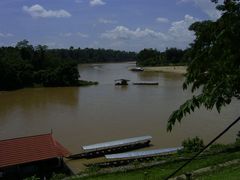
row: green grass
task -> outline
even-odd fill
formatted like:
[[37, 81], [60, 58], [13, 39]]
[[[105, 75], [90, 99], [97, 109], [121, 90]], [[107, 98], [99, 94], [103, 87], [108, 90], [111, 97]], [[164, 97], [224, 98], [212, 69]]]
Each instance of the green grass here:
[[[163, 179], [167, 177], [169, 175], [175, 170], [182, 165], [185, 161], [178, 161], [176, 162], [171, 162], [161, 165], [149, 168], [144, 168], [139, 170], [135, 170], [124, 172], [107, 174], [94, 176], [86, 178], [77, 178], [80, 180], [82, 179], [93, 180], [142, 180], [146, 179], [150, 180], [159, 179]], [[240, 157], [240, 152], [226, 152], [224, 153], [218, 153], [220, 154], [215, 153], [215, 154], [202, 157], [195, 160], [184, 168], [181, 172], [177, 174], [182, 174], [186, 172], [190, 172], [201, 168], [210, 166], [226, 162]], [[235, 171], [235, 170], [230, 168], [228, 172], [230, 173], [226, 172], [226, 177], [228, 177], [232, 172], [234, 170], [233, 176], [240, 177], [239, 172]], [[220, 172], [216, 174], [213, 173], [212, 176], [220, 177], [222, 175], [218, 175]], [[208, 177], [203, 177], [206, 178], [211, 178], [210, 176]]]
[[217, 170], [202, 176], [198, 177], [199, 180], [217, 180], [221, 179], [232, 180], [239, 180], [240, 178], [240, 164], [238, 164], [233, 166], [221, 168]]

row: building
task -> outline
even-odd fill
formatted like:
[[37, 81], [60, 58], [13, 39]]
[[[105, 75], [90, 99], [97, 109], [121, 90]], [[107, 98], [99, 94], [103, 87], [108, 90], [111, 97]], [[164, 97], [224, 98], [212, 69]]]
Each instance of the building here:
[[32, 136], [3, 140], [0, 140], [0, 179], [22, 179], [26, 177], [36, 175], [40, 177], [46, 177], [51, 176], [52, 172], [59, 172], [68, 171], [63, 161], [63, 157], [66, 157], [70, 155], [69, 151], [66, 149], [58, 142], [53, 138], [52, 133], [48, 134], [44, 134]]

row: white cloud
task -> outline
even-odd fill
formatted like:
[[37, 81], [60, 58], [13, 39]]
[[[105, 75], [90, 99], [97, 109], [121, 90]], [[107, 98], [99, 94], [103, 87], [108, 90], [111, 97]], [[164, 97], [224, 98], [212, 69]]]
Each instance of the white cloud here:
[[102, 0], [90, 0], [90, 5], [92, 6], [103, 5], [107, 4]]
[[23, 11], [29, 14], [33, 17], [39, 17], [44, 18], [53, 17], [60, 18], [67, 17], [71, 17], [71, 14], [65, 10], [61, 9], [62, 10], [46, 10], [45, 8], [38, 4], [36, 4], [30, 7], [26, 6], [23, 6]]
[[74, 37], [72, 36], [76, 37], [77, 36], [82, 38], [86, 38], [90, 37], [86, 34], [79, 32], [75, 33], [69, 32], [65, 32], [67, 33], [60, 33], [59, 35], [63, 37]]
[[100, 23], [105, 24], [116, 24], [117, 22], [118, 21], [112, 20], [101, 18], [97, 21]]
[[0, 31], [0, 37], [4, 38], [11, 37], [14, 35], [10, 33], [1, 33]]
[[89, 35], [79, 32], [77, 32], [76, 35], [82, 38], [88, 38], [89, 36]]
[[[216, 9], [216, 4], [211, 2], [210, 0], [181, 0], [177, 2], [180, 3], [187, 3], [191, 2], [195, 4], [198, 7], [206, 14], [212, 19], [214, 20], [218, 19], [221, 15], [221, 13], [217, 10]], [[223, 0], [220, 0], [220, 4], [222, 1]]]
[[194, 34], [193, 32], [188, 30], [189, 26], [193, 23], [197, 21], [199, 21], [200, 20], [189, 15], [185, 15], [184, 19], [179, 21], [176, 21], [172, 23], [170, 28], [168, 32], [168, 37], [173, 40], [173, 41], [178, 42], [190, 43], [194, 38]]
[[160, 32], [156, 32], [152, 30], [147, 28], [145, 29], [138, 28], [135, 30], [131, 30], [128, 28], [124, 26], [117, 26], [116, 28], [110, 31], [108, 31], [102, 34], [102, 36], [103, 38], [114, 39], [114, 40], [119, 39], [125, 39], [127, 40], [137, 38], [142, 38], [146, 37], [151, 38], [165, 38], [165, 36], [164, 34]]
[[168, 23], [169, 21], [167, 18], [159, 17], [156, 19], [157, 22], [162, 23]]
[[184, 19], [178, 21], [172, 22], [170, 28], [166, 32], [156, 31], [148, 28], [142, 29], [141, 28], [133, 29], [123, 26], [116, 26], [113, 30], [107, 31], [101, 34], [101, 38], [105, 38], [105, 46], [118, 49], [123, 49], [140, 50], [144, 48], [156, 48], [162, 50], [168, 47], [186, 48], [194, 39], [194, 33], [189, 31], [188, 28], [194, 22], [199, 20], [189, 15], [185, 15]]
[[60, 33], [60, 36], [65, 37], [71, 37], [73, 34], [69, 32], [65, 33]]

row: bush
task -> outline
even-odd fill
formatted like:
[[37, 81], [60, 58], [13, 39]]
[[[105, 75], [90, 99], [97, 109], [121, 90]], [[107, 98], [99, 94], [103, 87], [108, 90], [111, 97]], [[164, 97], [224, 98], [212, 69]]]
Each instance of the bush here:
[[240, 130], [237, 135], [236, 142], [235, 143], [236, 145], [240, 145]]
[[197, 152], [201, 150], [204, 146], [203, 140], [196, 136], [197, 137], [190, 139], [189, 137], [188, 139], [183, 141], [182, 144], [183, 148], [184, 146], [184, 151], [189, 152]]

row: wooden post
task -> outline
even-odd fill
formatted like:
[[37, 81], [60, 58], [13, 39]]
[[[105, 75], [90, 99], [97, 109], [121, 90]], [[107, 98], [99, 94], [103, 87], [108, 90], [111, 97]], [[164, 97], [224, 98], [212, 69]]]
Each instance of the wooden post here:
[[192, 178], [192, 174], [188, 172], [186, 174], [185, 172], [186, 180], [191, 180]]

